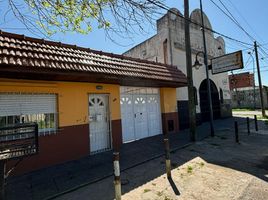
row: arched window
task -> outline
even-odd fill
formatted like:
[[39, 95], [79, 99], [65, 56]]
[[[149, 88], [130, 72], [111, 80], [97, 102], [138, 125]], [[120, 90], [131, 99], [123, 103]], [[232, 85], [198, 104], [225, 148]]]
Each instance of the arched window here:
[[224, 90], [220, 89], [220, 101], [223, 105], [224, 102], [223, 95], [223, 91]]

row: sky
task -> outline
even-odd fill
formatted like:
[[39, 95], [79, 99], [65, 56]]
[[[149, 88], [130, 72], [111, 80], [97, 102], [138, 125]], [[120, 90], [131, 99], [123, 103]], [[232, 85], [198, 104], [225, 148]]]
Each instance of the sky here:
[[[262, 81], [263, 85], [268, 85], [268, 30], [267, 26], [268, 12], [267, 13], [268, 4], [268, 0], [259, 0], [255, 1], [249, 0], [221, 0], [238, 22], [240, 25], [253, 39], [251, 38], [245, 33], [221, 11], [213, 4], [213, 1], [224, 9], [219, 0], [203, 0], [203, 9], [210, 20], [213, 29], [223, 34], [247, 43], [252, 44], [252, 46], [241, 44], [225, 38], [227, 54], [239, 50], [243, 50], [244, 69], [234, 71], [234, 73], [248, 72], [253, 72], [253, 63], [256, 64], [255, 57], [255, 52], [253, 52], [253, 40], [256, 40], [260, 44], [259, 53]], [[140, 33], [138, 32], [124, 39], [121, 37], [113, 34], [113, 41], [106, 37], [105, 32], [93, 25], [93, 31], [86, 35], [75, 33], [57, 33], [50, 37], [51, 40], [58, 41], [65, 43], [72, 44], [98, 50], [120, 54], [124, 52], [154, 35], [156, 33], [155, 24], [150, 25], [144, 22], [144, 28], [146, 29], [146, 33]], [[2, 17], [0, 17], [0, 29], [3, 31], [11, 32], [28, 36], [34, 37], [45, 38], [41, 35], [36, 35], [26, 29], [24, 25], [10, 12], [6, 13], [8, 9], [7, 0], [0, 0], [0, 12]], [[170, 8], [174, 7], [178, 9], [183, 13], [184, 1], [182, 0], [165, 0], [166, 6]], [[190, 12], [199, 7], [199, 0], [189, 0]], [[255, 73], [255, 80], [257, 86], [258, 84], [257, 77], [257, 73]], [[254, 57], [249, 56], [248, 52], [253, 53]], [[160, 9], [159, 12], [166, 13], [166, 11]], [[23, 0], [14, 0], [18, 2]]]

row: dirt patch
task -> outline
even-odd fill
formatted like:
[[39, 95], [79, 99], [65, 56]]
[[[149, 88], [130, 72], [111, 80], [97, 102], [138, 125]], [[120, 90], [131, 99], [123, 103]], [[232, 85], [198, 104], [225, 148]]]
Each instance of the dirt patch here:
[[139, 200], [173, 200], [177, 199], [182, 200], [193, 200], [200, 199], [204, 200], [243, 199], [247, 195], [254, 196], [254, 194], [259, 196], [258, 199], [267, 199], [268, 195], [268, 184], [264, 181], [257, 178], [249, 174], [212, 164], [208, 163], [204, 160], [198, 157], [172, 170], [172, 180], [168, 180], [165, 174], [133, 190], [123, 196], [123, 199], [128, 200], [132, 199]]

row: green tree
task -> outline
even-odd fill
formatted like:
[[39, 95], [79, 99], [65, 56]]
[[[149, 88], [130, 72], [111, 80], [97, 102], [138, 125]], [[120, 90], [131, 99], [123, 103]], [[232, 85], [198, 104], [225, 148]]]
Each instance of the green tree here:
[[158, 10], [156, 4], [161, 4], [165, 0], [149, 0], [151, 1], [143, 0], [45, 0], [8, 0], [10, 11], [28, 28], [35, 28], [47, 35], [51, 35], [57, 32], [76, 32], [84, 34], [91, 32], [95, 24], [99, 29], [103, 29], [108, 33], [114, 32], [123, 36], [127, 33], [134, 33], [138, 25], [138, 30], [143, 31], [145, 21], [149, 22], [153, 22], [154, 18], [158, 13]]

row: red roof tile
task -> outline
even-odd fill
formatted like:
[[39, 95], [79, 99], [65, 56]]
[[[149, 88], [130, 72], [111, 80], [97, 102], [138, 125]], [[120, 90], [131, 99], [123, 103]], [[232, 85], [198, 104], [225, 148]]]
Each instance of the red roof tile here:
[[68, 71], [69, 72], [92, 73], [100, 75], [116, 75], [120, 79], [126, 79], [131, 78], [132, 81], [147, 80], [158, 82], [160, 81], [162, 86], [171, 86], [175, 87], [185, 86], [187, 82], [186, 76], [179, 70], [176, 67], [154, 62], [103, 52], [80, 47], [73, 45], [64, 44], [45, 40], [27, 37], [24, 36], [0, 31], [0, 69], [4, 70], [3, 65], [7, 71], [11, 67], [18, 67], [22, 70], [24, 69], [20, 67], [26, 67], [36, 71], [37, 69], [41, 74], [43, 70], [48, 70], [53, 68], [64, 72]]

